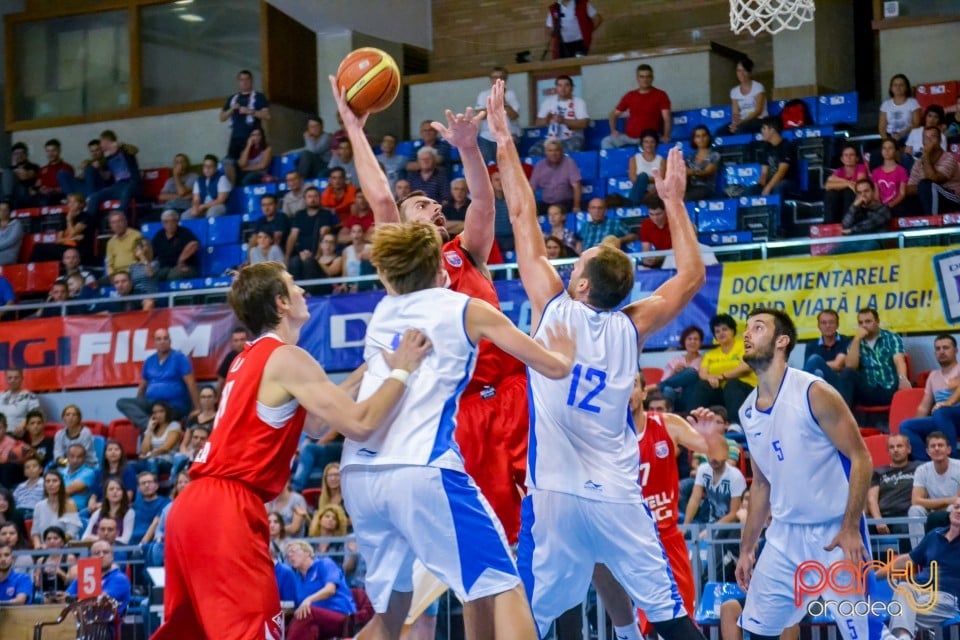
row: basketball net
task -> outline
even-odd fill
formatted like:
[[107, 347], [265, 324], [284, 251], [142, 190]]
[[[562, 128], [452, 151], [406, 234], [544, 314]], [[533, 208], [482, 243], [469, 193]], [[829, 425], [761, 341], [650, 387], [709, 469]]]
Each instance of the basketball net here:
[[731, 30], [738, 35], [746, 31], [755, 37], [763, 31], [774, 35], [786, 29], [795, 30], [801, 28], [804, 24], [813, 20], [815, 8], [813, 0], [730, 0], [730, 20]]

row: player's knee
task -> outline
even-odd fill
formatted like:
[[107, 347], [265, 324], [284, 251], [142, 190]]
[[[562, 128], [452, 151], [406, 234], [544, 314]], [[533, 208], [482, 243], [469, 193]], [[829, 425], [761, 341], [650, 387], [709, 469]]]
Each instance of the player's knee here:
[[671, 620], [652, 623], [658, 635], [665, 640], [685, 640], [694, 639], [705, 640], [703, 635], [692, 621], [689, 616], [685, 616]]

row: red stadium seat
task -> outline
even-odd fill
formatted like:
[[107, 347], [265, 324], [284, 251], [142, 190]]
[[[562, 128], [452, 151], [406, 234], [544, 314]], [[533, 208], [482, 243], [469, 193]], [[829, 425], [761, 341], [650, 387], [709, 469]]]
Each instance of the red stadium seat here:
[[49, 422], [44, 424], [44, 438], [53, 438], [57, 432], [64, 426], [59, 423], [51, 423]]
[[[876, 415], [874, 416], [887, 415], [887, 425], [893, 420], [888, 416], [892, 405], [858, 405], [854, 407], [854, 414]], [[908, 380], [912, 379], [912, 365], [909, 353], [904, 353], [906, 365], [906, 375]], [[891, 426], [891, 433], [893, 433]]]
[[894, 395], [890, 407], [890, 434], [899, 433], [900, 424], [905, 420], [915, 417], [917, 409], [924, 394], [923, 387], [897, 391]]
[[641, 367], [646, 385], [657, 384], [663, 379], [664, 369], [657, 367]]
[[106, 424], [99, 421], [89, 420], [85, 420], [81, 423], [90, 430], [92, 435], [107, 437], [107, 433], [108, 429]]
[[[809, 234], [811, 238], [841, 237], [842, 233], [842, 224], [821, 224], [819, 225], [811, 225]], [[838, 245], [834, 244], [818, 244], [810, 246], [812, 256], [825, 255], [832, 249]]]
[[139, 448], [138, 443], [141, 433], [139, 429], [127, 418], [117, 419], [112, 421], [107, 428], [107, 437], [111, 439], [117, 440], [120, 444], [125, 454], [129, 459], [134, 460], [139, 457]]
[[873, 468], [889, 465], [891, 461], [887, 447], [887, 436], [881, 434], [867, 437], [864, 440], [870, 453], [873, 463]]
[[302, 495], [310, 510], [315, 510], [319, 504], [319, 500], [322, 490], [321, 488], [307, 488], [302, 491]]
[[145, 200], [153, 202], [158, 201], [158, 197], [164, 185], [171, 175], [171, 168], [156, 168], [154, 169], [146, 169], [142, 171], [142, 192]]
[[915, 386], [921, 388], [925, 388], [927, 380], [932, 371], [930, 370], [919, 373], [915, 382]]

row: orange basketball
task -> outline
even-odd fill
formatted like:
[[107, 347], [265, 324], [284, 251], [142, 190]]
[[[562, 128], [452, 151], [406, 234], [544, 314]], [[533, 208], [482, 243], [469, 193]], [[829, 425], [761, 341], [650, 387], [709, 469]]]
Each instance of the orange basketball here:
[[338, 86], [345, 91], [346, 100], [351, 109], [358, 114], [379, 112], [389, 107], [397, 97], [400, 86], [400, 72], [393, 58], [384, 51], [374, 48], [360, 48], [347, 55], [339, 66], [336, 78]]

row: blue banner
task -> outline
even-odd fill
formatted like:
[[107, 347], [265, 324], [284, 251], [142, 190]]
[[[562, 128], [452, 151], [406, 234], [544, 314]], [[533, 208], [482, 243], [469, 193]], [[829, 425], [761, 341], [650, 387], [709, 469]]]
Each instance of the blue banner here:
[[[306, 350], [329, 371], [349, 371], [362, 364], [363, 342], [367, 324], [376, 305], [385, 293], [381, 291], [318, 297], [307, 300], [311, 317], [302, 330], [299, 345]], [[650, 349], [677, 348], [680, 334], [685, 327], [696, 324], [709, 336], [709, 320], [716, 312], [722, 272], [722, 266], [707, 267], [706, 283], [679, 317], [648, 339], [643, 348]], [[494, 282], [503, 313], [524, 332], [530, 332], [530, 304], [520, 280], [506, 280]], [[638, 269], [629, 302], [645, 299], [674, 274], [674, 270]]]

